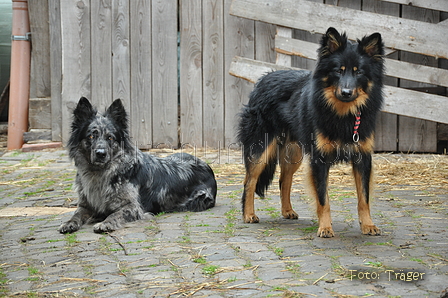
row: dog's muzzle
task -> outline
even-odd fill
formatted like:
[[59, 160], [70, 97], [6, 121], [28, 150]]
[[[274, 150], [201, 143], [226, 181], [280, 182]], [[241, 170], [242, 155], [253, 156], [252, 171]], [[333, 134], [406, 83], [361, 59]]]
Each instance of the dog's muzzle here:
[[108, 161], [108, 154], [107, 149], [103, 148], [97, 148], [92, 151], [91, 160], [92, 164], [98, 165], [100, 166], [106, 164]]

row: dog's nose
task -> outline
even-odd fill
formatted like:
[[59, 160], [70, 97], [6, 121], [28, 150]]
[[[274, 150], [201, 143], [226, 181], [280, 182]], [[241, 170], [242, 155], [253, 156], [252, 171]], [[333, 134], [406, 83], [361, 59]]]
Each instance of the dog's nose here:
[[350, 98], [352, 96], [353, 92], [351, 89], [345, 88], [341, 90], [341, 93], [344, 98]]
[[107, 153], [105, 149], [96, 149], [95, 152], [96, 157], [99, 158], [105, 158]]

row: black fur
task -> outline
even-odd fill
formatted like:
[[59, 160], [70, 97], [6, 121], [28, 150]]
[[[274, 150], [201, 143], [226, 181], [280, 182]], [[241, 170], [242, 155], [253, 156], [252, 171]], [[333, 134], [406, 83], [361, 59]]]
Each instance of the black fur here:
[[79, 196], [78, 207], [73, 217], [59, 228], [60, 233], [70, 233], [76, 231], [86, 222], [99, 222], [94, 225], [94, 232], [109, 232], [120, 228], [123, 223], [138, 220], [147, 212], [155, 214], [162, 212], [189, 211], [202, 211], [214, 206], [217, 189], [216, 181], [212, 169], [204, 162], [191, 155], [184, 153], [175, 154], [165, 158], [159, 158], [142, 152], [132, 146], [129, 138], [127, 114], [120, 100], [116, 99], [103, 115], [97, 112], [86, 98], [82, 97], [73, 113], [74, 117], [70, 139], [68, 143], [69, 155], [74, 161], [77, 168], [77, 174], [75, 183]]
[[[302, 156], [310, 156], [311, 175], [316, 183], [318, 199], [321, 205], [325, 205], [328, 171], [331, 165], [337, 162], [352, 162], [355, 168], [363, 173], [364, 187], [368, 188], [368, 182], [370, 178], [371, 160], [373, 134], [377, 115], [383, 103], [382, 89], [383, 85], [383, 44], [379, 32], [365, 37], [355, 43], [348, 41], [345, 34], [340, 34], [335, 28], [330, 28], [321, 40], [316, 69], [312, 72], [307, 71], [285, 70], [271, 72], [261, 78], [250, 95], [249, 103], [242, 109], [237, 136], [243, 147], [246, 170], [246, 183], [253, 170], [253, 163], [264, 162], [266, 166], [257, 181], [256, 192], [261, 197], [272, 182], [280, 151], [288, 152], [288, 146], [299, 146]], [[273, 141], [276, 142], [277, 150], [267, 161], [259, 159]], [[354, 142], [354, 123], [357, 112], [361, 112], [361, 123], [358, 130], [359, 142]], [[244, 213], [246, 194], [246, 188], [242, 200]], [[329, 141], [322, 147], [323, 140]]]

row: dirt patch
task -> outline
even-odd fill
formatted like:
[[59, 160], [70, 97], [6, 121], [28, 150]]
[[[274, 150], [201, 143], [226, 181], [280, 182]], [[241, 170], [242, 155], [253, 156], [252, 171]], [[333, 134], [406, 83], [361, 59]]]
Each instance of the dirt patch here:
[[8, 217], [25, 216], [23, 217], [30, 216], [55, 215], [63, 214], [66, 213], [71, 212], [75, 210], [75, 208], [53, 207], [24, 207], [20, 208], [14, 207], [7, 207], [0, 210], [0, 217]]

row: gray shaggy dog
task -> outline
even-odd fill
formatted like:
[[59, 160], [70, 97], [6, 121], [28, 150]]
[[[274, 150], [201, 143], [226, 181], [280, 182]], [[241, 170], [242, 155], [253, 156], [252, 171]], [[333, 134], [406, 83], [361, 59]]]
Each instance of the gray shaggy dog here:
[[82, 97], [74, 110], [71, 134], [68, 145], [70, 159], [74, 160], [77, 171], [75, 184], [79, 197], [77, 210], [70, 220], [62, 224], [59, 228], [59, 233], [71, 233], [80, 229], [84, 223], [94, 223], [93, 230], [97, 233], [110, 232], [120, 228], [125, 223], [141, 219], [145, 213], [157, 214], [163, 212], [190, 211], [201, 211], [214, 207], [217, 190], [217, 186], [213, 171], [206, 163], [189, 154], [183, 153], [175, 154], [165, 158], [160, 158], [143, 153], [132, 145], [129, 139], [127, 114], [120, 99], [115, 100], [104, 114], [99, 114], [86, 98]]

